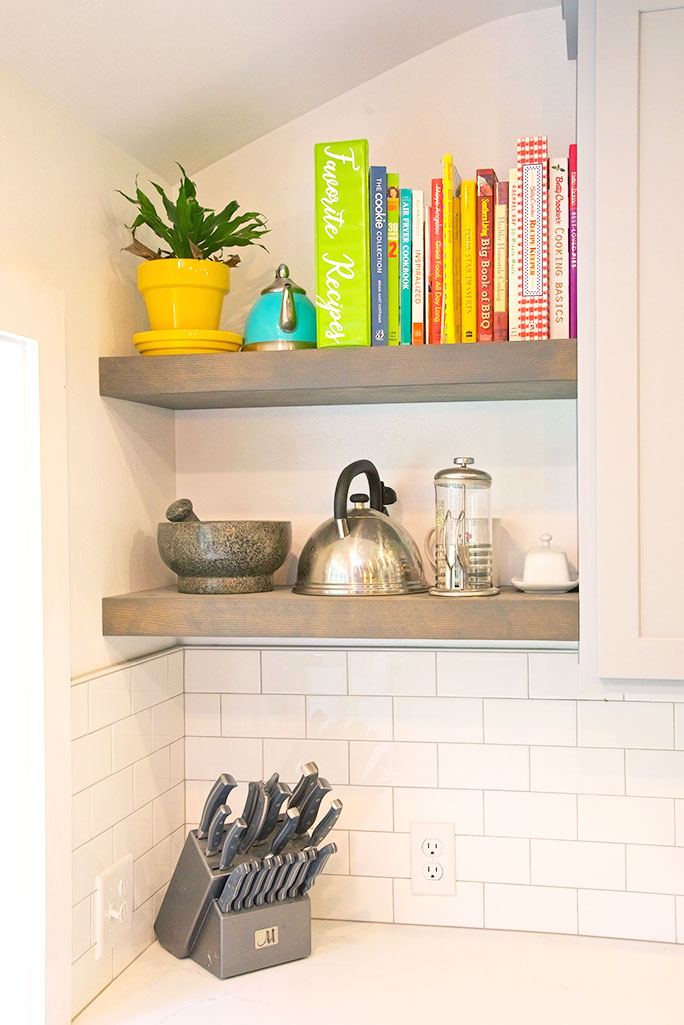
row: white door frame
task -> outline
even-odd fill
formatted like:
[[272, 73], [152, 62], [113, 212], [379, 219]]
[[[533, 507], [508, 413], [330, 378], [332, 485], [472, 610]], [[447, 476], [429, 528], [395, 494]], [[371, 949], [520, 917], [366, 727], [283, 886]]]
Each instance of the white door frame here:
[[[67, 451], [67, 426], [64, 307], [63, 294], [30, 277], [16, 273], [5, 265], [0, 271], [0, 328], [5, 332], [37, 341], [39, 390], [43, 622], [43, 660], [45, 735], [45, 854], [42, 860], [45, 868], [45, 950], [30, 950], [37, 968], [44, 956], [46, 1025], [66, 1025], [71, 1019], [71, 885], [70, 656]], [[22, 837], [14, 827], [7, 832], [14, 837], [16, 868], [22, 866]], [[7, 880], [8, 885], [27, 885], [15, 874]]]

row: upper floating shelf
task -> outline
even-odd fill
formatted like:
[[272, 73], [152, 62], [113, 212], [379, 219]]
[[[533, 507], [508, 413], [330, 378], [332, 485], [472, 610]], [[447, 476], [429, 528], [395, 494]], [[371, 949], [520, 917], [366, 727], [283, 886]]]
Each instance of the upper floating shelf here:
[[461, 345], [374, 347], [150, 357], [105, 357], [100, 359], [100, 395], [173, 409], [199, 409], [350, 404], [576, 398], [577, 392], [577, 340], [554, 340]]

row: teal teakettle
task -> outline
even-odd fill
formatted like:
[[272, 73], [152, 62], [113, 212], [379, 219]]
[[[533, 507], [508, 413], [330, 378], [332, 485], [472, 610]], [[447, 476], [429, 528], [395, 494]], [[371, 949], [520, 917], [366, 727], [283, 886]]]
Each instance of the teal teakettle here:
[[314, 305], [307, 297], [304, 289], [290, 279], [288, 266], [283, 263], [278, 266], [274, 281], [262, 290], [260, 297], [249, 312], [245, 326], [243, 350], [316, 348], [316, 313]]

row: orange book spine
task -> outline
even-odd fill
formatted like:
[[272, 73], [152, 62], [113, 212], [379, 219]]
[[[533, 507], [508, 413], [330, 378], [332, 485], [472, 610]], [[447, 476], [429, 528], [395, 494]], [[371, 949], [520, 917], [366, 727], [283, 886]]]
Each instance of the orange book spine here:
[[493, 294], [494, 278], [493, 242], [494, 238], [494, 206], [496, 185], [498, 180], [494, 169], [477, 169], [476, 175], [477, 187], [477, 218], [476, 225], [477, 249], [477, 342], [494, 342], [493, 320], [494, 308]]

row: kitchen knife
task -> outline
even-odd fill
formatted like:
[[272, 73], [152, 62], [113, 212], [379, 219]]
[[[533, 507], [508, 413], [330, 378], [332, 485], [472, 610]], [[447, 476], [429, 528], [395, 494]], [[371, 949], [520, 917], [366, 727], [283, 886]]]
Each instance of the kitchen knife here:
[[315, 762], [309, 762], [302, 765], [301, 770], [302, 774], [294, 790], [288, 806], [289, 808], [300, 807], [302, 803], [306, 798], [315, 785], [318, 778], [318, 768]]
[[261, 861], [259, 870], [247, 896], [244, 901], [243, 906], [246, 910], [253, 906], [256, 898], [265, 884], [268, 875], [273, 867], [274, 856], [269, 854], [264, 857]]
[[249, 862], [243, 862], [234, 867], [227, 878], [223, 889], [218, 899], [218, 905], [221, 912], [227, 913], [245, 877], [249, 870]]
[[283, 879], [280, 888], [277, 892], [276, 897], [276, 901], [281, 901], [287, 898], [290, 886], [292, 885], [299, 874], [303, 866], [307, 864], [309, 859], [307, 851], [301, 851], [296, 853], [293, 858], [293, 862]]
[[[247, 822], [247, 828], [241, 837], [238, 846], [238, 852], [243, 854], [247, 852], [262, 830], [267, 813], [268, 805], [268, 796], [263, 782], [257, 782], [255, 787], [250, 816], [245, 811], [242, 816]], [[250, 803], [249, 794], [247, 803]]]
[[229, 774], [223, 773], [218, 778], [211, 789], [206, 799], [197, 832], [197, 838], [203, 839], [207, 837], [209, 826], [217, 810], [221, 804], [224, 804], [229, 794], [237, 785], [235, 779]]
[[299, 883], [297, 895], [302, 896], [312, 887], [317, 877], [322, 871], [331, 855], [337, 852], [337, 846], [335, 842], [331, 842], [323, 847], [318, 849], [315, 859], [309, 863], [307, 870], [303, 878]]
[[319, 846], [322, 841], [334, 827], [341, 814], [343, 804], [341, 800], [335, 798], [332, 802], [329, 810], [312, 832], [310, 842], [312, 846]]
[[259, 886], [254, 902], [256, 906], [261, 906], [265, 903], [267, 895], [271, 888], [279, 869], [284, 865], [286, 856], [284, 855], [267, 855], [267, 858], [272, 858], [271, 866], [267, 873], [262, 885]]
[[224, 824], [226, 819], [230, 814], [230, 810], [229, 806], [225, 804], [221, 804], [217, 810], [209, 825], [205, 855], [210, 856], [218, 853], [222, 843]]
[[266, 902], [270, 904], [276, 901], [278, 893], [294, 861], [295, 855], [290, 852], [276, 856], [282, 859], [281, 867], [277, 871], [265, 893]]
[[241, 817], [245, 819], [249, 825], [253, 812], [255, 807], [259, 784], [255, 781], [253, 781], [248, 783], [248, 791]]
[[219, 865], [219, 871], [226, 870], [234, 858], [238, 848], [239, 841], [247, 827], [247, 822], [241, 817], [235, 819], [226, 830]]
[[269, 796], [274, 789], [277, 784], [279, 780], [279, 772], [274, 772], [269, 779], [265, 782], [265, 788]]
[[293, 898], [297, 895], [299, 888], [316, 856], [318, 850], [314, 848], [307, 848], [302, 852], [305, 856], [305, 861], [299, 867], [297, 873], [292, 876], [289, 884], [286, 888], [288, 898]]
[[232, 908], [233, 911], [238, 911], [242, 909], [245, 900], [249, 895], [259, 873], [261, 864], [261, 859], [253, 859], [248, 862], [250, 869], [244, 879], [243, 884], [233, 901]]
[[276, 828], [278, 824], [278, 818], [281, 809], [286, 799], [291, 796], [291, 792], [290, 787], [286, 784], [277, 782], [269, 792], [266, 785], [268, 797], [268, 805], [267, 812], [263, 827], [257, 837], [255, 842], [260, 843], [265, 841]]
[[315, 785], [311, 790], [300, 806], [300, 818], [296, 830], [296, 834], [300, 835], [306, 832], [315, 821], [321, 803], [324, 796], [332, 790], [330, 783], [320, 776]]
[[279, 854], [294, 835], [300, 816], [299, 810], [295, 808], [288, 808], [281, 827], [277, 833], [271, 845], [271, 853], [275, 854]]

